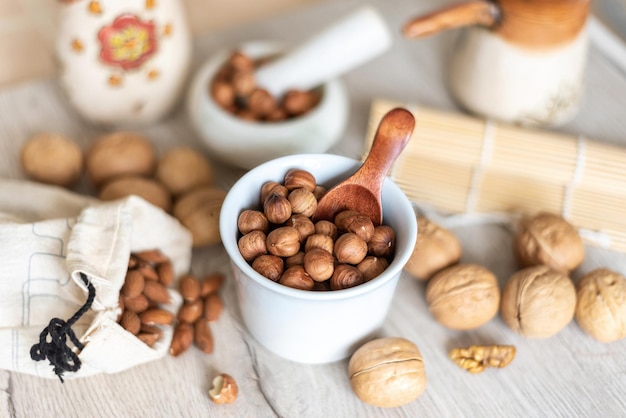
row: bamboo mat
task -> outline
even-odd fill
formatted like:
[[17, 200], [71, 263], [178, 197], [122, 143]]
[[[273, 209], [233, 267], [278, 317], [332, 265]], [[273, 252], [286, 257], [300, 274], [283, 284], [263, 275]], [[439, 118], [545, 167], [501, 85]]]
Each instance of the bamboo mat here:
[[395, 107], [403, 107], [412, 112], [416, 119], [416, 126], [410, 141], [391, 169], [389, 175], [413, 202], [430, 206], [447, 213], [507, 213], [521, 215], [532, 214], [542, 210], [560, 214], [578, 228], [588, 232], [586, 242], [626, 252], [626, 148], [599, 143], [590, 139], [508, 125], [460, 114], [377, 99], [372, 104], [366, 138], [366, 150], [370, 146], [378, 124], [385, 113]]

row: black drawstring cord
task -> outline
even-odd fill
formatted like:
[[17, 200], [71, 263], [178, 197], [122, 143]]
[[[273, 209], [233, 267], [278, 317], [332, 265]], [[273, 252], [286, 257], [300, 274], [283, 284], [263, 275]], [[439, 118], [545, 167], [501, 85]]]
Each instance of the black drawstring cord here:
[[[54, 371], [62, 383], [64, 382], [62, 375], [65, 371], [74, 372], [79, 370], [81, 366], [81, 362], [77, 355], [67, 344], [67, 336], [80, 351], [85, 346], [79, 341], [71, 327], [84, 314], [90, 309], [95, 297], [95, 289], [85, 274], [80, 273], [80, 277], [88, 288], [88, 298], [84, 305], [66, 322], [58, 318], [53, 318], [48, 325], [41, 333], [39, 339], [39, 343], [35, 344], [31, 347], [30, 354], [31, 358], [36, 361], [40, 361], [47, 358], [54, 367]], [[49, 333], [50, 341], [47, 341]]]

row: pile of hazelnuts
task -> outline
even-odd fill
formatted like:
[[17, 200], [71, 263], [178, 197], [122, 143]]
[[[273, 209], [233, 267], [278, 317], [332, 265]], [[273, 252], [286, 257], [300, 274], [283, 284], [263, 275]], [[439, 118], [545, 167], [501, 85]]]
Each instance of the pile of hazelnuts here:
[[220, 107], [238, 117], [245, 120], [261, 122], [277, 122], [301, 116], [313, 109], [318, 104], [321, 95], [318, 90], [307, 91], [295, 89], [290, 89], [281, 97], [275, 97], [267, 90], [257, 85], [255, 77], [255, 69], [268, 60], [254, 60], [240, 51], [233, 51], [212, 80], [209, 88], [211, 96]]
[[327, 190], [323, 186], [317, 185], [315, 177], [305, 169], [290, 169], [286, 173], [282, 184], [274, 181], [264, 182], [260, 192], [261, 209], [246, 209], [238, 216], [238, 227], [240, 234], [238, 245], [240, 253], [255, 271], [269, 279], [289, 287], [307, 290], [338, 290], [353, 287], [373, 279], [385, 270], [393, 258], [395, 250], [395, 234], [391, 226], [381, 225], [375, 226], [369, 217], [357, 211], [345, 210], [338, 213], [333, 220], [312, 220], [319, 200]]

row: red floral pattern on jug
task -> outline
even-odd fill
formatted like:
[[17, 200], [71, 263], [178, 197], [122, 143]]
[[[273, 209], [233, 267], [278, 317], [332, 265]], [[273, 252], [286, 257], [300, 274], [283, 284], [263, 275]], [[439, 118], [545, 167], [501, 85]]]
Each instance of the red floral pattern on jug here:
[[147, 22], [142, 21], [135, 16], [130, 14], [125, 14], [116, 18], [110, 26], [106, 26], [101, 29], [97, 35], [102, 47], [100, 57], [104, 62], [110, 65], [120, 67], [125, 70], [136, 68], [140, 66], [157, 51], [157, 43], [154, 24], [151, 21]]

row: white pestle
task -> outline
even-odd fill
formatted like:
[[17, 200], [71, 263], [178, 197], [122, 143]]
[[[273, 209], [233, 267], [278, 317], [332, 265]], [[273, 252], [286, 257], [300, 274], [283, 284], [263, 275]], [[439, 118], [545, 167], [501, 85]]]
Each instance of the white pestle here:
[[268, 90], [273, 95], [280, 96], [290, 89], [310, 90], [357, 67], [383, 53], [391, 46], [392, 37], [386, 23], [380, 13], [371, 6], [366, 6], [359, 9], [331, 25], [302, 44], [289, 51], [284, 55], [260, 67], [255, 74], [257, 85]]

